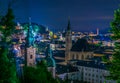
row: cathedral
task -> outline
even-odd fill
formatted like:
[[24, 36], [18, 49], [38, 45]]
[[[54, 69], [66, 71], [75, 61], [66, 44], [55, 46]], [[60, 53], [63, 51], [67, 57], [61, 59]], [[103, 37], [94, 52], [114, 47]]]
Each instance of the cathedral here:
[[90, 47], [89, 42], [88, 44], [87, 40], [82, 38], [83, 39], [78, 39], [72, 46], [72, 37], [70, 24], [70, 20], [68, 20], [68, 24], [65, 38], [66, 40], [65, 39], [66, 44], [65, 53], [65, 60], [66, 64], [69, 60], [83, 60], [93, 57], [93, 52]]

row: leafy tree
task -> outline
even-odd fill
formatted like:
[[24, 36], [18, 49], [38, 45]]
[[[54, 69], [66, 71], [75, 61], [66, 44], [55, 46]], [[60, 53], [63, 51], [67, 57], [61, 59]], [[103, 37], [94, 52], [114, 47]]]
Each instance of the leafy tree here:
[[58, 81], [52, 77], [51, 73], [49, 71], [48, 73], [47, 67], [48, 66], [46, 66], [44, 61], [43, 61], [36, 66], [38, 67], [25, 67], [24, 70], [24, 82], [27, 83], [58, 83]]
[[17, 77], [16, 74], [15, 65], [12, 64], [14, 63], [11, 63], [8, 59], [7, 55], [8, 51], [4, 46], [1, 46], [0, 51], [0, 83], [18, 83]]
[[14, 27], [14, 17], [13, 12], [11, 8], [8, 8], [8, 11], [6, 15], [1, 18], [0, 23], [0, 31], [2, 35], [1, 37], [0, 48], [0, 83], [16, 83], [18, 82], [16, 73], [15, 66], [12, 62], [11, 63], [9, 58], [8, 60], [9, 51], [9, 47], [11, 39], [11, 34], [13, 33]]
[[14, 31], [15, 27], [14, 18], [13, 12], [11, 8], [8, 8], [8, 11], [6, 15], [1, 18], [1, 23], [0, 21], [1, 27], [0, 28], [2, 35], [3, 33], [2, 40], [4, 43], [7, 43], [11, 40], [9, 40], [11, 35]]
[[[117, 83], [120, 83], [120, 42], [119, 41], [115, 43], [115, 47], [114, 52], [112, 56], [112, 61], [111, 59], [109, 69], [110, 71], [110, 77], [109, 75], [110, 79], [117, 80]], [[120, 38], [120, 9], [117, 9], [114, 13], [114, 18], [112, 22], [111, 23], [111, 31], [114, 35], [112, 37], [113, 40], [119, 40]]]

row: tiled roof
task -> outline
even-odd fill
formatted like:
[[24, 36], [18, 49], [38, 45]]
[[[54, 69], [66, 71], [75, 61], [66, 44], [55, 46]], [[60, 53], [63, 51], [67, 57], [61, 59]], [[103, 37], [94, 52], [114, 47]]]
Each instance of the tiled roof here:
[[78, 68], [76, 67], [74, 67], [70, 65], [63, 65], [57, 64], [56, 69], [57, 72], [55, 73], [60, 74], [73, 72], [77, 72], [78, 70]]
[[86, 39], [78, 39], [76, 43], [72, 46], [71, 51], [92, 51], [92, 48], [91, 50], [92, 46], [92, 45], [89, 44]]
[[93, 68], [103, 69], [106, 70], [107, 69], [107, 65], [104, 63], [102, 63], [96, 60], [94, 61], [85, 61], [81, 60], [77, 62], [76, 65], [81, 66]]

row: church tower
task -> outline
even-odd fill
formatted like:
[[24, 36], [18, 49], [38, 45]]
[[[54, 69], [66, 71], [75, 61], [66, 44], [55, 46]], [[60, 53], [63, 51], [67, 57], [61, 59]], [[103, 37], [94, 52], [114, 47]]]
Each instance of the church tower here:
[[46, 58], [45, 58], [47, 65], [48, 71], [51, 72], [52, 75], [55, 79], [55, 74], [56, 70], [55, 72], [56, 66], [56, 64], [54, 59], [52, 55], [52, 51], [50, 45], [51, 44], [48, 44], [46, 50], [45, 55], [46, 53]]
[[68, 61], [70, 57], [70, 52], [72, 45], [72, 38], [70, 25], [70, 18], [68, 21], [68, 24], [66, 32], [65, 41], [66, 45], [65, 54], [65, 60], [67, 63], [67, 59]]
[[31, 19], [29, 19], [29, 25], [27, 34], [26, 43], [26, 66], [35, 66], [35, 64], [36, 60], [35, 62], [36, 56], [36, 48], [34, 46], [34, 37], [32, 36], [34, 36], [32, 32], [33, 30], [31, 23]]

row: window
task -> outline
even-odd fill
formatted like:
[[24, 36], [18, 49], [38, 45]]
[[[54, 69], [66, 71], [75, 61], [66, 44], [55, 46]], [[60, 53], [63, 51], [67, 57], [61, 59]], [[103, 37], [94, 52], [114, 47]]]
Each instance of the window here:
[[87, 55], [87, 59], [89, 59], [89, 55]]
[[98, 78], [98, 75], [96, 75], [96, 78]]
[[94, 68], [93, 71], [94, 73]]
[[84, 59], [84, 55], [83, 56], [82, 54], [81, 59]]
[[32, 57], [34, 56], [30, 55], [30, 59], [34, 58]]
[[78, 54], [76, 54], [76, 59], [79, 59]]
[[98, 72], [98, 68], [96, 71]]
[[90, 82], [90, 77], [89, 80]]
[[91, 76], [91, 74], [88, 75]]
[[74, 59], [74, 55], [73, 53], [72, 59]]
[[94, 83], [94, 79], [92, 79], [92, 83]]
[[89, 70], [90, 71], [91, 71], [90, 67]]

